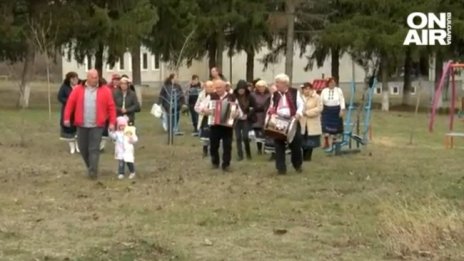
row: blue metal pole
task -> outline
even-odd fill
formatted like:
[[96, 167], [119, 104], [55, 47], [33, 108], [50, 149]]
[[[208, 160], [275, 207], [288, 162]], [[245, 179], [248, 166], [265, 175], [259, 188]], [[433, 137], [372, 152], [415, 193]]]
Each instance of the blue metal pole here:
[[174, 136], [178, 130], [177, 131], [178, 125], [178, 94], [177, 90], [173, 89], [174, 97], [174, 117], [173, 130]]
[[376, 88], [377, 82], [377, 77], [375, 77], [372, 84], [368, 90], [368, 100], [366, 105], [364, 109], [365, 109], [364, 122], [363, 140], [367, 145], [368, 138], [369, 128], [371, 116], [372, 99], [374, 90]]

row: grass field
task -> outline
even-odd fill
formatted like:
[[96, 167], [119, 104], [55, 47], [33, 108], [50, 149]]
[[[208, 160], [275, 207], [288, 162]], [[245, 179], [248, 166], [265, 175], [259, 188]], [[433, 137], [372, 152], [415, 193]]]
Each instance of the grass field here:
[[[464, 140], [457, 140], [457, 149], [446, 151], [443, 147], [446, 117], [439, 117], [435, 133], [427, 133], [427, 114], [421, 114], [416, 118], [409, 112], [373, 113], [373, 141], [362, 153], [337, 157], [328, 157], [320, 149], [315, 153], [313, 161], [304, 165], [304, 174], [290, 173], [286, 176], [276, 176], [273, 164], [264, 156], [254, 156], [253, 162], [232, 162], [233, 172], [226, 175], [210, 169], [209, 161], [201, 158], [199, 141], [187, 135], [176, 139], [173, 147], [166, 146], [166, 135], [148, 112], [153, 97], [148, 95], [142, 112], [136, 116], [140, 139], [136, 152], [137, 179], [120, 181], [115, 178], [116, 163], [112, 156], [112, 145], [101, 157], [101, 175], [98, 182], [87, 180], [80, 156], [67, 154], [67, 145], [58, 140], [58, 106], [54, 105], [53, 119], [49, 122], [44, 92], [34, 92], [31, 101], [33, 109], [22, 111], [0, 109], [0, 191], [0, 260], [70, 260], [83, 261], [106, 260], [118, 261], [141, 260], [285, 260], [464, 260], [463, 168], [460, 160], [464, 155]], [[4, 88], [0, 93], [0, 102], [6, 104], [17, 98]], [[415, 130], [414, 145], [408, 145], [410, 130]], [[183, 130], [190, 131], [188, 120], [184, 117]]]

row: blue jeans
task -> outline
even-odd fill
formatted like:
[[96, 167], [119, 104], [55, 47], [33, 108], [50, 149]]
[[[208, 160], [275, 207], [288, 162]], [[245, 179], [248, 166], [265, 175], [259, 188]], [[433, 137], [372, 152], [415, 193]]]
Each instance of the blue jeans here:
[[135, 173], [135, 168], [134, 163], [128, 162], [123, 161], [125, 160], [118, 160], [118, 174], [121, 175], [121, 174], [124, 175], [125, 173], [125, 167], [126, 163], [128, 167], [130, 173]]
[[[174, 129], [173, 127], [174, 133], [175, 133], [179, 131], [179, 121], [180, 117], [179, 113], [175, 114], [174, 113], [170, 114], [172, 120], [174, 124], [173, 125]], [[168, 131], [170, 126], [168, 125], [170, 124], [169, 120], [169, 116], [167, 113], [163, 113], [162, 117], [162, 121], [163, 129], [166, 131]]]
[[179, 124], [180, 114], [178, 110], [177, 113], [173, 113], [175, 112], [166, 115], [167, 130], [169, 131], [171, 122], [172, 122], [173, 130], [174, 133], [177, 133], [179, 130]]
[[194, 132], [198, 132], [197, 128], [198, 124], [198, 113], [195, 111], [194, 106], [195, 105], [189, 105], [189, 110], [194, 131]]

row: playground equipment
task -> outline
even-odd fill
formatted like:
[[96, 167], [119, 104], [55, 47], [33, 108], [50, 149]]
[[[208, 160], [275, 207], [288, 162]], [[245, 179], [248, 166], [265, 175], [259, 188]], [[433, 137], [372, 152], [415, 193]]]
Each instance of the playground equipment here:
[[[355, 106], [354, 101], [356, 94], [356, 84], [353, 77], [351, 85], [351, 96], [349, 102], [348, 109], [346, 113], [344, 125], [344, 131], [342, 137], [342, 139], [333, 143], [331, 148], [329, 148], [325, 151], [329, 154], [337, 155], [361, 152], [360, 147], [368, 144], [368, 141], [372, 139], [372, 133], [370, 124], [371, 116], [373, 94], [377, 84], [376, 72], [379, 70], [377, 65], [370, 80], [368, 88], [364, 90], [362, 101], [360, 107]], [[353, 120], [353, 112], [357, 111], [356, 119], [356, 123]], [[353, 128], [356, 125], [356, 133], [354, 133]]]
[[[455, 63], [451, 60], [445, 64], [442, 75], [439, 82], [434, 94], [432, 104], [432, 111], [430, 116], [429, 127], [429, 131], [432, 132], [434, 126], [436, 113], [439, 101], [441, 97], [444, 86], [447, 80], [451, 76], [451, 95], [449, 115], [449, 122], [448, 131], [445, 135], [445, 148], [453, 148], [454, 144], [454, 137], [464, 137], [464, 132], [454, 132], [454, 120], [456, 112], [457, 89], [456, 84], [455, 78], [455, 74], [457, 70], [464, 69], [464, 64], [459, 63]], [[458, 114], [458, 117], [462, 117], [464, 109], [464, 98], [461, 102], [461, 110]]]

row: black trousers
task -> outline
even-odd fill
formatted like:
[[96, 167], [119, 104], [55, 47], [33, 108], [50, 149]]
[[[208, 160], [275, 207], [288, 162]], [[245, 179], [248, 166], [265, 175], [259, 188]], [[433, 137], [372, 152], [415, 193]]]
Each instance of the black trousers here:
[[222, 159], [222, 168], [226, 168], [230, 166], [232, 148], [233, 128], [229, 127], [221, 126], [210, 126], [210, 152], [212, 164], [215, 166], [220, 166], [219, 148], [222, 139], [223, 150]]
[[244, 144], [246, 156], [249, 158], [251, 157], [250, 143], [249, 136], [250, 126], [248, 121], [246, 120], [237, 120], [235, 123], [235, 128], [234, 126], [235, 131], [236, 141], [237, 151], [239, 159], [243, 159], [243, 146]]
[[[302, 147], [302, 138], [300, 125], [298, 122], [297, 130], [295, 136], [293, 140], [289, 145], [291, 152], [291, 163], [295, 169], [301, 168], [303, 162]], [[275, 151], [276, 169], [283, 172], [287, 170], [286, 165], [286, 142], [281, 140], [274, 140], [275, 146]]]

